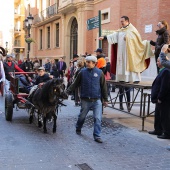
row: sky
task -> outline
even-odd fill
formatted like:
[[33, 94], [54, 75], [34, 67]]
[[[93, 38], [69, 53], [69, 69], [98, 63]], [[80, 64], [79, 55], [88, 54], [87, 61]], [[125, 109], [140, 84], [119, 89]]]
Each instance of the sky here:
[[6, 47], [6, 40], [8, 43], [8, 48], [10, 51], [11, 52], [13, 44], [13, 36], [14, 20], [14, 1], [12, 0], [0, 0], [1, 7], [0, 14], [0, 24], [1, 22], [0, 29], [1, 34], [0, 39], [0, 46], [4, 47], [5, 49]]

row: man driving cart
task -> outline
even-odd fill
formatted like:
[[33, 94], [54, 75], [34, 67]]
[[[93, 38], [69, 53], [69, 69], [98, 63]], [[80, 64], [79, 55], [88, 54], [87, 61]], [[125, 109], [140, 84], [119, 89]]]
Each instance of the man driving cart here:
[[46, 82], [52, 78], [53, 78], [53, 76], [48, 74], [48, 73], [45, 72], [45, 68], [43, 67], [39, 67], [38, 70], [38, 75], [35, 81], [35, 83], [33, 87], [31, 89], [29, 94], [28, 99], [31, 100], [32, 95], [34, 91], [38, 88], [41, 88], [44, 84]]

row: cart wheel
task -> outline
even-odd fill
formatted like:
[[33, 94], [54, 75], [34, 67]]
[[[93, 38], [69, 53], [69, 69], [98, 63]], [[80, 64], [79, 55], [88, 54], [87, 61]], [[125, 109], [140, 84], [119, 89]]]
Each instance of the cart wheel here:
[[12, 94], [8, 93], [9, 94], [5, 94], [5, 117], [7, 121], [12, 121], [13, 111], [13, 105]]

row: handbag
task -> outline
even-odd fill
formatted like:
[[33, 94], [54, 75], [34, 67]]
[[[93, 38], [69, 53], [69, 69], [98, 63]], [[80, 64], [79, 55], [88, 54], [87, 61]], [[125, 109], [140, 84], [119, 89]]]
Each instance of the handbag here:
[[105, 79], [108, 80], [112, 79], [111, 78], [110, 73], [107, 71], [105, 75]]

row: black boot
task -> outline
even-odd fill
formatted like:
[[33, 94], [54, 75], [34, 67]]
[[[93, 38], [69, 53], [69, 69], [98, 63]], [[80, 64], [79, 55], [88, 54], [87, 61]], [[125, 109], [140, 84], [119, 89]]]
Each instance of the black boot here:
[[123, 103], [120, 103], [120, 110], [124, 110], [123, 105]]
[[128, 112], [130, 112], [131, 108], [130, 103], [128, 103], [127, 106]]

